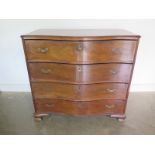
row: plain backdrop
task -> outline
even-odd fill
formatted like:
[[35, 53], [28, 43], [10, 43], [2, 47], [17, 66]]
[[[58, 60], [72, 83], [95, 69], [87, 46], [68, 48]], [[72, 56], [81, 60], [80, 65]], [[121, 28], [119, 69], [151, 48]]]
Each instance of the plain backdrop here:
[[28, 33], [34, 30], [44, 28], [42, 29], [49, 28], [57, 28], [57, 29], [61, 28], [65, 29], [72, 28], [72, 29], [77, 28], [117, 28], [126, 29], [135, 33], [141, 35], [141, 38], [138, 50], [137, 58], [132, 81], [131, 87], [131, 91], [155, 91], [155, 42], [154, 38], [155, 34], [155, 20], [96, 20], [84, 20], [65, 19], [61, 20], [51, 19], [46, 20], [42, 19], [38, 20], [32, 19], [28, 20], [26, 19], [20, 20], [16, 20], [12, 19], [10, 20], [0, 20], [0, 91], [30, 91], [28, 77], [24, 55], [24, 53], [20, 36], [23, 34]]

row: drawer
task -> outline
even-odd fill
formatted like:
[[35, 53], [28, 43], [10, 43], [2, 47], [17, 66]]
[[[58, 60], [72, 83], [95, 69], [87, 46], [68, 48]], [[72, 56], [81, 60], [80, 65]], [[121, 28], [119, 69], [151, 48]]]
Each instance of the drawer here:
[[133, 63], [134, 58], [136, 50], [137, 44], [137, 42], [136, 41], [122, 40], [115, 40], [111, 41], [104, 41], [86, 42], [84, 43], [83, 52], [84, 52], [83, 54], [82, 61], [85, 63], [91, 63], [114, 62], [120, 62], [129, 63]]
[[25, 41], [26, 53], [28, 60], [37, 61], [44, 61], [57, 62], [61, 62], [65, 63], [70, 62], [75, 62], [79, 61], [79, 54], [78, 54], [81, 47], [79, 42], [64, 41], [60, 41], [38, 40], [27, 40]]
[[49, 98], [62, 99], [78, 101], [86, 101], [102, 99], [126, 99], [127, 90], [128, 86], [127, 84], [109, 83], [94, 84], [82, 85], [69, 84], [59, 83], [44, 82], [40, 83], [31, 83], [33, 92], [34, 98]]
[[122, 40], [102, 41], [85, 41], [81, 42], [67, 41], [59, 41], [39, 40], [26, 40], [25, 43], [26, 52], [27, 58], [29, 62], [37, 62], [35, 61], [44, 62], [60, 62], [64, 63], [83, 64], [97, 63], [110, 62], [121, 62], [132, 63], [133, 61], [136, 49], [137, 43], [136, 41], [128, 40]]
[[36, 99], [35, 102], [36, 107], [36, 111], [39, 113], [45, 113], [56, 112], [68, 114], [75, 115], [85, 115], [102, 114], [123, 114], [125, 110], [125, 101], [121, 100], [101, 100], [93, 101], [81, 102], [69, 101], [57, 99]]
[[78, 83], [87, 84], [91, 83], [110, 82], [121, 82], [128, 83], [129, 81], [132, 68], [132, 65], [130, 64], [101, 64], [81, 65], [61, 64], [53, 63], [28, 63], [30, 71], [31, 81], [36, 81], [40, 82], [43, 81], [47, 82], [49, 81], [53, 82], [53, 81], [73, 83]]

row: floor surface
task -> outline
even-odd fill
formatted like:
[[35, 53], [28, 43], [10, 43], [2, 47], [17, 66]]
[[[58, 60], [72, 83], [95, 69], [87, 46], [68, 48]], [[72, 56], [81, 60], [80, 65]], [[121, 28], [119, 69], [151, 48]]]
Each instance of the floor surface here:
[[79, 117], [75, 117], [63, 115], [53, 114], [50, 116], [39, 122], [35, 121], [33, 118], [33, 112], [34, 112], [31, 95], [30, 93], [4, 93], [0, 93], [0, 135], [24, 135], [28, 134], [33, 135], [44, 135], [48, 134], [55, 135], [123, 135], [142, 134], [146, 135], [151, 134], [155, 134], [155, 93], [130, 93], [126, 113], [127, 117], [124, 122], [120, 122], [116, 119], [103, 116]]

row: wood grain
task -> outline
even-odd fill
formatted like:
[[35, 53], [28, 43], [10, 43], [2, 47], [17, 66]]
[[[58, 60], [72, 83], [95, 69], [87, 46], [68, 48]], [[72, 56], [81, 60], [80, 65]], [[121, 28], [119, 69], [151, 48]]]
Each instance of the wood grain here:
[[137, 40], [141, 37], [138, 35], [133, 33], [126, 30], [120, 29], [40, 29], [27, 34], [20, 36], [25, 40], [29, 40], [33, 39], [38, 40], [42, 39], [47, 40], [72, 40], [76, 41], [78, 40], [83, 41], [87, 40], [91, 41], [98, 40], [111, 40], [116, 39], [121, 40], [119, 39], [128, 40]]
[[[136, 51], [136, 41], [117, 40], [109, 41], [104, 41], [84, 42], [63, 41], [58, 41], [30, 40], [26, 40], [25, 42], [26, 46], [27, 58], [29, 62], [58, 62], [63, 63], [84, 64], [99, 63], [116, 62], [133, 63], [134, 55]], [[46, 52], [40, 52], [39, 49], [45, 49], [45, 48], [49, 50]]]
[[35, 100], [37, 109], [36, 112], [39, 113], [48, 113], [53, 112], [64, 113], [72, 115], [89, 115], [110, 114], [123, 114], [125, 109], [125, 101], [121, 100], [105, 100], [91, 101], [85, 102], [69, 101], [57, 99], [37, 99]]
[[48, 113], [55, 112], [74, 115], [99, 115], [97, 114], [110, 115], [116, 118], [121, 118], [125, 119], [125, 111], [134, 67], [135, 63], [139, 40], [140, 36], [125, 30], [115, 29], [111, 29], [71, 30], [40, 30], [21, 36], [22, 38], [27, 66], [35, 111], [35, 117], [41, 117], [47, 115]]
[[103, 64], [83, 65], [73, 65], [67, 64], [47, 63], [29, 63], [31, 81], [34, 82], [59, 82], [77, 84], [89, 84], [93, 83], [112, 82], [120, 82], [127, 83], [129, 82], [132, 66], [132, 64]]
[[70, 100], [79, 101], [86, 101], [104, 99], [126, 99], [127, 88], [128, 86], [127, 84], [103, 83], [99, 84], [81, 85], [68, 84], [60, 83], [43, 82], [41, 83], [32, 83], [32, 88], [34, 91], [34, 97], [37, 98], [54, 98]]

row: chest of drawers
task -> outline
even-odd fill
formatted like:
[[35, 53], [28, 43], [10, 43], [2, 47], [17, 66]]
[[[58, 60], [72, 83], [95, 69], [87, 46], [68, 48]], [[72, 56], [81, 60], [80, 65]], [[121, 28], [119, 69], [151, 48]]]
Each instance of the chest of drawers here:
[[51, 113], [60, 113], [78, 116], [79, 115], [106, 115], [121, 119], [125, 119], [125, 112], [129, 91], [138, 45], [140, 36], [124, 30], [105, 29], [71, 30], [62, 30], [47, 29], [43, 30], [38, 30], [22, 36], [23, 43], [29, 76], [35, 112], [34, 116], [37, 118], [41, 118]]

